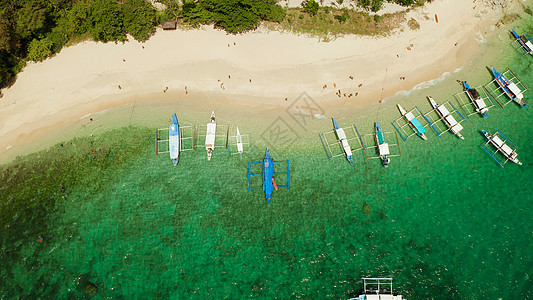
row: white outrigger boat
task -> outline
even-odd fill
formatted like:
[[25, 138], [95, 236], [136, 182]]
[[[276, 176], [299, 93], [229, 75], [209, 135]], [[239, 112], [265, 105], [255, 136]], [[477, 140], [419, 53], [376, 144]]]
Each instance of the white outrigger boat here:
[[352, 164], [353, 164], [352, 153], [352, 151], [347, 139], [344, 129], [339, 127], [334, 117], [333, 119], [332, 117], [334, 125], [334, 130], [343, 150], [348, 161]]
[[[523, 164], [518, 160], [517, 156], [516, 149], [512, 149], [507, 143], [508, 142], [516, 148], [514, 144], [498, 130], [495, 134], [491, 134], [484, 130], [481, 130], [487, 142], [482, 148], [495, 160], [502, 166], [508, 161], [510, 161], [519, 165]], [[484, 147], [489, 143], [493, 145], [496, 149], [495, 153], [491, 153]], [[505, 160], [502, 164], [495, 156], [495, 154], [500, 151], [505, 158]], [[503, 138], [503, 140], [499, 136], [500, 134]]]
[[439, 116], [443, 121], [449, 129], [449, 130], [460, 138], [464, 140], [464, 138], [460, 132], [463, 128], [461, 124], [458, 122], [456, 120], [450, 113], [448, 109], [446, 108], [444, 104], [440, 105], [441, 106], [437, 105], [436, 101], [430, 96], [428, 96], [429, 102], [430, 100], [431, 105], [435, 110]]
[[252, 136], [251, 134], [241, 134], [239, 128], [237, 127], [235, 136], [227, 137], [230, 138], [235, 138], [236, 143], [228, 145], [228, 152], [231, 157], [231, 148], [236, 148], [238, 153], [242, 159], [246, 144], [250, 146], [247, 149], [251, 152], [253, 151]]
[[[353, 165], [353, 152], [364, 149], [364, 144], [361, 137], [358, 132], [357, 128], [355, 125], [344, 128], [340, 128], [335, 118], [332, 117], [334, 127], [333, 131], [330, 131], [323, 134], [318, 133], [321, 140], [327, 155], [329, 159], [339, 156], [345, 156], [349, 163]], [[348, 141], [355, 139], [359, 140], [360, 147], [356, 149], [352, 149]], [[339, 145], [342, 151], [341, 153], [337, 152], [339, 150], [335, 150], [335, 155], [331, 147], [334, 147], [338, 149], [336, 145]], [[347, 131], [350, 132], [349, 137], [347, 135]]]
[[348, 300], [407, 300], [401, 295], [394, 295], [393, 291], [392, 278], [363, 278], [364, 284], [364, 293], [356, 298], [351, 298]]
[[243, 146], [242, 137], [240, 133], [238, 126], [237, 128], [236, 141], [237, 151], [242, 159], [243, 151], [244, 153]]
[[412, 113], [413, 112], [407, 112], [399, 103], [398, 105], [397, 105], [400, 112], [408, 123], [410, 127], [414, 130], [416, 134], [422, 138], [422, 139], [427, 140], [427, 138], [425, 134], [425, 129]]
[[465, 91], [467, 95], [474, 107], [475, 111], [481, 115], [485, 118], [487, 117], [488, 108], [484, 100], [480, 95], [478, 91], [474, 88], [471, 88], [467, 82], [468, 81], [463, 81], [462, 83], [464, 87]]
[[211, 115], [210, 122], [211, 123], [207, 123], [206, 128], [206, 132], [205, 147], [207, 151], [207, 155], [208, 161], [211, 160], [212, 154], [215, 148], [216, 129], [215, 112], [213, 111]]

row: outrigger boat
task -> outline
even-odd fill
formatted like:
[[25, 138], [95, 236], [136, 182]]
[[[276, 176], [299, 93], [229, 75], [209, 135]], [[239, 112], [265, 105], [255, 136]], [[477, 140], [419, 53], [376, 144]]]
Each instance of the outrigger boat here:
[[[169, 153], [169, 154], [174, 166], [178, 165], [180, 152], [186, 150], [196, 150], [196, 127], [190, 126], [180, 126], [178, 122], [177, 115], [174, 113], [172, 116], [171, 123], [168, 129], [156, 129], [156, 154]], [[194, 128], [194, 137], [183, 137], [182, 131], [188, 128]], [[159, 151], [159, 142], [168, 142], [168, 151]], [[159, 132], [168, 130], [168, 139], [159, 139]], [[192, 140], [189, 146], [183, 146], [183, 140]]]
[[174, 113], [172, 117], [172, 123], [169, 127], [169, 149], [170, 157], [173, 162], [174, 167], [178, 164], [180, 151], [181, 147], [180, 131], [178, 122], [176, 114]]
[[425, 134], [425, 129], [412, 113], [413, 112], [407, 112], [399, 103], [397, 108], [401, 111], [400, 112], [409, 125], [414, 131], [417, 135], [421, 137], [422, 139], [427, 140], [427, 138]]
[[387, 168], [389, 163], [390, 163], [390, 159], [388, 156], [390, 153], [389, 147], [388, 143], [385, 142], [385, 137], [380, 127], [378, 122], [376, 122], [375, 125], [376, 132], [375, 133], [375, 138], [377, 146], [378, 146], [379, 156], [382, 161], [383, 165]]
[[[335, 118], [332, 118], [334, 130], [319, 135], [327, 155], [329, 159], [339, 156], [345, 156], [349, 163], [353, 165], [353, 151], [360, 150], [364, 148], [362, 140], [355, 125], [348, 127], [344, 128], [340, 128]], [[360, 143], [360, 147], [356, 149], [352, 149], [348, 141], [355, 140], [353, 139], [358, 139]], [[331, 147], [337, 147], [338, 144], [342, 150], [340, 154], [337, 149], [334, 155]], [[351, 132], [349, 137], [347, 136], [346, 132]], [[331, 135], [330, 139], [327, 135]]]
[[348, 300], [407, 300], [401, 295], [394, 295], [393, 290], [392, 278], [363, 278], [364, 284], [364, 293], [356, 298], [351, 298]]
[[[502, 133], [498, 129], [495, 134], [491, 134], [484, 130], [481, 131], [487, 141], [485, 145], [481, 147], [495, 160], [502, 166], [508, 161], [510, 161], [519, 165], [523, 164], [518, 160], [516, 151], [516, 146]], [[506, 159], [503, 163], [498, 160], [495, 156], [496, 152], [501, 152]], [[497, 149], [494, 153], [490, 153], [485, 146], [490, 143]], [[515, 149], [513, 149], [506, 143], [509, 142]], [[502, 138], [499, 137], [501, 134]]]
[[460, 132], [463, 128], [461, 124], [458, 122], [456, 120], [453, 116], [445, 106], [444, 104], [440, 105], [441, 106], [437, 105], [436, 101], [430, 96], [428, 98], [431, 104], [431, 105], [449, 129], [449, 130], [460, 138], [464, 140], [464, 138]]
[[462, 82], [465, 91], [473, 105], [475, 109], [475, 111], [482, 115], [485, 119], [487, 116], [488, 108], [485, 102], [476, 89], [470, 87], [466, 80]]
[[[517, 42], [520, 47], [523, 51], [525, 53], [529, 54], [533, 56], [533, 44], [532, 40], [527, 34], [520, 36], [512, 29], [512, 33], [516, 40], [512, 43]], [[517, 46], [516, 48], [513, 44], [513, 46], [518, 52]]]
[[[252, 138], [251, 134], [241, 134], [238, 127], [237, 126], [237, 131], [236, 136], [231, 136], [231, 138], [235, 138], [236, 142], [235, 144], [228, 145], [231, 146], [236, 146], [237, 152], [240, 156], [242, 159], [243, 157], [244, 149], [245, 145], [250, 145], [249, 149], [251, 153], [253, 150]], [[231, 157], [231, 151], [229, 146], [228, 148], [228, 152]], [[245, 138], [247, 138], [247, 142], [246, 143]]]
[[[270, 155], [269, 149], [267, 147], [264, 160], [261, 162], [248, 162], [247, 169], [248, 186], [248, 190], [253, 189], [263, 189], [267, 202], [270, 203], [272, 198], [272, 194], [274, 190], [278, 190], [280, 188], [287, 188], [289, 191], [290, 189], [289, 161], [273, 161]], [[274, 179], [274, 175], [287, 175], [287, 185], [283, 186], [278, 186]], [[250, 177], [255, 175], [261, 175], [263, 179], [261, 186], [251, 186]], [[262, 164], [262, 173], [251, 173], [250, 168], [252, 164]], [[286, 163], [286, 172], [275, 172], [274, 167], [275, 164], [281, 164]]]
[[207, 125], [205, 144], [205, 147], [207, 151], [207, 155], [208, 161], [211, 160], [212, 154], [215, 148], [216, 127], [215, 114], [214, 110], [211, 115], [210, 121]]
[[239, 129], [237, 126], [237, 133], [236, 138], [237, 144], [237, 151], [242, 159], [243, 151], [243, 146], [242, 137], [239, 131]]
[[495, 70], [495, 68], [491, 65], [491, 69], [494, 76], [494, 79], [503, 92], [508, 98], [517, 103], [523, 107], [528, 108], [528, 105], [525, 104], [523, 100], [524, 96], [523, 95], [523, 91], [513, 82], [509, 80], [501, 73]]
[[339, 141], [347, 159], [352, 165], [353, 163], [351, 146], [348, 143], [344, 129], [339, 127], [335, 119], [336, 118], [332, 118], [334, 126], [334, 130]]

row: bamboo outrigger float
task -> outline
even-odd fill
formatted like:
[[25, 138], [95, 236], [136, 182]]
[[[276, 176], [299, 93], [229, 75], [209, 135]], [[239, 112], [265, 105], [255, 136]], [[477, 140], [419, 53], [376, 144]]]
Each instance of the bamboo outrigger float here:
[[[169, 154], [174, 166], [178, 164], [179, 160], [179, 156], [181, 151], [192, 150], [196, 150], [196, 135], [197, 131], [196, 126], [180, 126], [178, 122], [177, 116], [174, 112], [172, 119], [171, 124], [168, 129], [166, 128], [156, 130], [156, 155], [164, 153], [169, 153]], [[194, 131], [194, 136], [184, 137], [183, 133], [185, 129], [190, 129]], [[159, 145], [161, 142], [168, 143], [168, 151], [160, 151]], [[160, 138], [159, 133], [164, 131], [168, 131], [168, 139]], [[184, 144], [189, 143], [189, 146]]]
[[[488, 109], [494, 106], [492, 101], [483, 87], [472, 88], [466, 81], [462, 81], [461, 83], [465, 91], [455, 94], [454, 96], [461, 106], [461, 107], [468, 117], [475, 114], [478, 114], [485, 118], [488, 116]], [[489, 102], [489, 104], [486, 103]]]
[[[509, 69], [503, 73], [498, 72], [491, 64], [490, 68], [493, 75], [494, 79], [485, 86], [490, 95], [503, 107], [512, 102], [518, 103], [521, 107], [528, 108], [528, 106], [524, 102], [524, 93], [528, 90], [525, 86], [511, 70]], [[501, 99], [504, 96], [509, 99], [506, 101]], [[497, 87], [495, 89], [492, 84], [495, 83]], [[500, 103], [500, 100], [504, 101], [504, 104]]]
[[528, 54], [532, 56], [533, 56], [533, 40], [526, 34], [522, 35], [522, 36], [518, 35], [512, 28], [511, 32], [513, 35], [515, 39], [511, 44], [512, 47], [516, 50], [523, 56]]
[[[487, 141], [484, 145], [480, 146], [502, 167], [509, 161], [510, 161], [519, 165], [523, 164], [518, 160], [516, 151], [516, 147], [514, 143], [507, 138], [502, 132], [498, 130], [493, 134], [491, 134], [484, 130], [481, 131]], [[493, 152], [489, 151], [487, 148], [488, 143], [497, 149]], [[498, 151], [502, 154], [505, 160], [503, 160], [497, 156]]]
[[[402, 116], [396, 120], [392, 122], [393, 125], [400, 135], [404, 140], [416, 134], [424, 140], [427, 140], [425, 133], [426, 132], [425, 127], [420, 123], [416, 117], [423, 115], [420, 111], [415, 108], [408, 112], [398, 103], [398, 108]], [[408, 133], [405, 129], [406, 126], [409, 126], [413, 131], [412, 133]], [[402, 125], [400, 125], [400, 121], [406, 122]], [[417, 116], [414, 115], [417, 114]]]
[[[289, 160], [281, 161], [273, 161], [270, 155], [269, 149], [267, 147], [264, 160], [261, 162], [248, 162], [247, 167], [248, 192], [251, 189], [263, 189], [267, 202], [270, 203], [272, 198], [272, 194], [274, 190], [278, 190], [280, 188], [285, 188], [290, 190], [290, 181]], [[274, 175], [287, 175], [286, 185], [278, 185], [274, 179]], [[251, 183], [251, 176], [262, 175], [262, 184], [259, 186], [253, 186]], [[275, 172], [274, 164], [286, 164], [286, 172]], [[252, 173], [251, 170], [251, 166], [255, 164], [262, 164], [262, 172]]]
[[363, 294], [358, 296], [357, 298], [351, 298], [348, 300], [407, 300], [401, 295], [394, 295], [393, 291], [392, 278], [363, 278], [364, 286]]
[[[332, 118], [334, 130], [319, 135], [327, 155], [328, 159], [335, 157], [341, 156], [345, 156], [349, 163], [353, 165], [353, 152], [363, 149], [364, 147], [356, 126], [355, 125], [348, 127], [344, 128], [340, 128], [335, 119], [336, 118]], [[357, 139], [361, 146], [356, 149], [352, 149], [349, 142]], [[333, 154], [331, 147], [337, 147], [338, 144], [343, 152], [339, 153]], [[350, 133], [347, 137], [347, 132]]]
[[[463, 128], [461, 124], [465, 119], [453, 105], [450, 101], [444, 103], [439, 106], [434, 99], [430, 96], [428, 96], [428, 100], [429, 100], [433, 109], [427, 113], [423, 115], [428, 122], [439, 137], [446, 131], [450, 131], [456, 135], [460, 138], [464, 140], [464, 138], [460, 132]], [[447, 129], [441, 129], [437, 123], [439, 119], [446, 125]], [[457, 113], [461, 120], [458, 122], [452, 114]], [[430, 116], [432, 112], [435, 112], [438, 118], [437, 120]], [[448, 109], [446, 106], [447, 103], [450, 107]]]

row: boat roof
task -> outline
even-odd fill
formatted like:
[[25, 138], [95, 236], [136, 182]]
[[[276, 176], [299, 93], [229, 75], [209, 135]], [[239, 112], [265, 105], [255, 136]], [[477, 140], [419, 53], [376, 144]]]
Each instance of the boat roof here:
[[521, 91], [515, 83], [510, 83], [507, 87], [513, 94], [517, 96], [522, 93]]
[[390, 153], [389, 147], [388, 143], [384, 143], [379, 145], [379, 151], [380, 155], [389, 155]]
[[411, 120], [415, 118], [413, 114], [411, 113], [413, 112], [409, 112], [405, 114], [405, 117], [409, 120]]
[[441, 114], [445, 116], [450, 114], [450, 113], [447, 108], [446, 108], [444, 104], [439, 106], [438, 107], [437, 109], [442, 113]]
[[378, 141], [378, 144], [381, 144], [385, 142], [385, 141], [384, 137], [383, 132], [380, 131], [376, 133]]
[[417, 132], [423, 134], [421, 133], [425, 133], [425, 129], [421, 124], [416, 118], [412, 118], [414, 119], [411, 119], [411, 122], [416, 129]]
[[458, 123], [452, 115], [447, 115], [445, 118], [446, 121], [452, 126], [457, 125], [455, 124], [459, 124]]
[[493, 135], [492, 140], [493, 143], [498, 147], [500, 147], [505, 144], [503, 140], [501, 140], [499, 136], [495, 135]]
[[481, 109], [486, 107], [486, 105], [483, 99], [479, 98], [474, 100], [477, 106]]
[[347, 138], [345, 133], [343, 129], [341, 128], [335, 130], [339, 140], [343, 140]]

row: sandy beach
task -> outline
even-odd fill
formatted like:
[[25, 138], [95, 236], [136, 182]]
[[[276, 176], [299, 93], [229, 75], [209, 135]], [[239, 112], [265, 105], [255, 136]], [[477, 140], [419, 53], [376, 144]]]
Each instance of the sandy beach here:
[[[315, 38], [260, 29], [241, 35], [230, 35], [207, 26], [197, 30], [159, 31], [145, 43], [131, 41], [124, 44], [85, 42], [64, 49], [57, 55], [42, 62], [29, 64], [18, 76], [15, 85], [2, 90], [0, 101], [0, 156], [11, 156], [21, 147], [51, 134], [69, 126], [94, 113], [135, 103], [182, 102], [203, 111], [210, 110], [213, 105], [227, 107], [242, 112], [248, 107], [265, 112], [283, 109], [287, 100], [294, 99], [305, 91], [323, 107], [348, 111], [381, 101], [402, 90], [409, 90], [418, 84], [436, 78], [461, 66], [480, 51], [479, 44], [488, 31], [493, 30], [501, 13], [485, 7], [480, 1], [437, 0], [423, 7], [412, 9], [408, 12], [402, 29], [385, 38], [347, 36], [325, 43]], [[420, 29], [415, 31], [408, 28], [407, 21], [412, 18], [420, 24]]]

